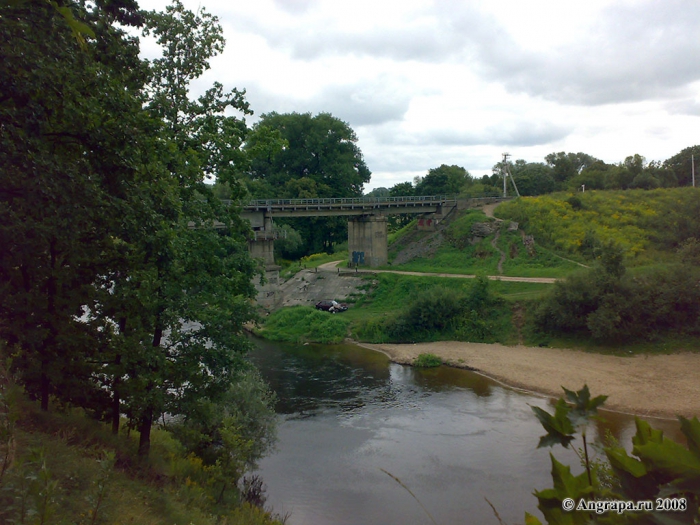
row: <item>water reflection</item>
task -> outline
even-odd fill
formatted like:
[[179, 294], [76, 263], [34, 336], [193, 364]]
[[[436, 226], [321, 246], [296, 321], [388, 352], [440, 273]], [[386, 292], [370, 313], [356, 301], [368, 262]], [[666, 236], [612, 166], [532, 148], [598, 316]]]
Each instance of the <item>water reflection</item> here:
[[[439, 524], [496, 522], [486, 497], [492, 502], [505, 522], [522, 523], [525, 510], [537, 514], [533, 490], [551, 487], [549, 451], [580, 473], [577, 457], [569, 449], [536, 449], [543, 430], [532, 413], [531, 406], [549, 407], [548, 400], [507, 389], [478, 374], [445, 367], [425, 371], [391, 363], [380, 353], [353, 346], [284, 345], [257, 340], [258, 350], [251, 356], [279, 396], [278, 412], [281, 416], [279, 450], [261, 462], [261, 472], [268, 487], [269, 503], [280, 513], [291, 512], [290, 525], [361, 524], [421, 524], [429, 522], [413, 498], [381, 469], [391, 472], [415, 493]], [[621, 414], [606, 414], [607, 424], [598, 423], [591, 433], [604, 435], [606, 430], [626, 445], [634, 433], [632, 418]]]

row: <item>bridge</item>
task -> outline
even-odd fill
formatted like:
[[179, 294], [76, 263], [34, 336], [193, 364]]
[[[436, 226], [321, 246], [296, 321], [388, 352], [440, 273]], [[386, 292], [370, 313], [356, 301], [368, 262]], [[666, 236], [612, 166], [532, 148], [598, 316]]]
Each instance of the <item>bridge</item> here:
[[455, 196], [441, 195], [439, 196], [409, 196], [387, 197], [289, 199], [274, 199], [254, 200], [242, 206], [241, 216], [250, 222], [253, 233], [249, 245], [253, 257], [262, 258], [267, 267], [274, 265], [274, 241], [277, 237], [273, 219], [279, 217], [348, 216], [348, 240], [349, 264], [376, 267], [386, 265], [388, 261], [387, 234], [387, 219], [389, 215], [404, 214], [422, 214], [424, 219], [419, 223], [419, 229], [434, 230], [438, 224], [458, 208], [468, 208], [502, 200], [495, 197], [459, 200]]
[[455, 207], [457, 200], [455, 196], [427, 196], [336, 198], [289, 199], [255, 200], [244, 206], [242, 211], [246, 214], [261, 212], [280, 217], [357, 215], [386, 215], [402, 213], [436, 213], [442, 206]]
[[492, 197], [485, 198], [463, 199], [447, 195], [435, 196], [417, 196], [338, 198], [288, 199], [271, 199], [255, 200], [243, 205], [225, 200], [227, 204], [241, 206], [241, 217], [250, 221], [252, 234], [249, 240], [249, 251], [254, 258], [262, 259], [265, 266], [266, 284], [257, 284], [259, 304], [269, 307], [276, 304], [279, 279], [279, 267], [274, 264], [274, 241], [279, 237], [273, 221], [274, 217], [301, 217], [348, 216], [348, 240], [349, 264], [356, 266], [368, 266], [374, 268], [386, 265], [388, 261], [387, 228], [388, 216], [399, 214], [422, 214], [418, 228], [424, 230], [435, 230], [440, 223], [457, 209], [473, 208], [505, 199]]
[[242, 207], [241, 216], [249, 221], [254, 234], [249, 245], [252, 257], [262, 258], [266, 266], [274, 265], [274, 241], [276, 237], [273, 220], [276, 217], [298, 217], [349, 216], [348, 225], [348, 247], [351, 263], [373, 267], [385, 265], [388, 261], [387, 238], [387, 219], [389, 215], [400, 214], [430, 214], [437, 218], [429, 219], [433, 228], [440, 219], [456, 208], [457, 200], [454, 196], [408, 196], [402, 197], [326, 198], [298, 199], [277, 199], [255, 200]]

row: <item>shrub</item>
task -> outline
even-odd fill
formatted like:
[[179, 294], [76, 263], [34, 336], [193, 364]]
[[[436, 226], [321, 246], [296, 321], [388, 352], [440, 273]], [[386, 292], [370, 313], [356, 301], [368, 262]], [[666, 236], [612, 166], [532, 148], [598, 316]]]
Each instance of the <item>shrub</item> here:
[[642, 339], [651, 340], [664, 333], [696, 333], [700, 328], [700, 289], [697, 285], [700, 275], [697, 269], [679, 265], [658, 268], [642, 273], [627, 274], [616, 264], [609, 264], [606, 268], [598, 268], [573, 274], [565, 281], [556, 283], [553, 291], [536, 312], [535, 325], [541, 332], [580, 332], [588, 334], [598, 341], [624, 343]]
[[407, 323], [418, 331], [428, 331], [445, 329], [450, 324], [452, 320], [462, 312], [463, 295], [459, 291], [449, 288], [440, 286], [429, 289], [419, 294], [413, 302], [409, 306], [405, 316]]
[[300, 342], [339, 343], [346, 337], [349, 324], [349, 321], [341, 316], [316, 310], [310, 307], [297, 306], [289, 308], [284, 308], [272, 313], [267, 319], [261, 333], [265, 338], [275, 341]]
[[430, 368], [439, 367], [442, 363], [441, 359], [437, 356], [433, 354], [429, 353], [422, 353], [413, 361], [413, 366], [420, 368]]

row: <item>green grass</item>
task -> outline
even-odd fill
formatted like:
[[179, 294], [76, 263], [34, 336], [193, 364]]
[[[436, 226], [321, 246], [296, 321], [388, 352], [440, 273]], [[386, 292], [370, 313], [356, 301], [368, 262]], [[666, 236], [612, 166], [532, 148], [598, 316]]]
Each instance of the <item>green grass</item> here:
[[266, 319], [263, 327], [256, 334], [273, 341], [297, 342], [341, 343], [347, 335], [350, 321], [346, 316], [346, 312], [335, 314], [304, 306], [297, 306], [278, 310], [274, 312]]
[[491, 281], [491, 285], [494, 292], [498, 294], [509, 302], [515, 301], [519, 301], [523, 299], [536, 299], [540, 298], [552, 289], [552, 285], [544, 283], [529, 283], [523, 282], [501, 281]]
[[321, 265], [329, 262], [341, 260], [346, 261], [348, 260], [348, 251], [343, 251], [331, 254], [323, 253], [314, 254], [304, 257], [301, 260], [292, 262], [288, 261], [279, 261], [285, 263], [279, 275], [284, 279], [288, 279], [303, 269], [315, 268]]
[[[370, 326], [401, 315], [417, 296], [434, 288], [445, 287], [467, 295], [474, 284], [474, 280], [426, 276], [409, 276], [383, 273], [363, 276], [367, 293], [356, 297], [349, 310], [338, 314], [332, 314], [301, 306], [283, 308], [271, 314], [257, 334], [270, 340], [296, 342], [340, 343], [349, 334], [359, 340], [371, 342], [388, 341], [386, 337], [378, 333], [372, 335]], [[489, 281], [489, 289], [505, 301], [494, 315], [498, 319], [490, 324], [496, 327], [493, 334], [488, 334], [483, 340], [511, 343], [517, 342], [510, 326], [512, 304], [524, 300], [536, 300], [552, 286], [547, 284], [497, 281]], [[429, 336], [434, 340], [443, 340], [447, 338], [459, 338], [458, 334], [443, 332]]]
[[429, 353], [421, 353], [413, 362], [413, 366], [420, 368], [432, 368], [439, 367], [442, 363], [441, 359], [437, 356], [433, 354]]
[[[138, 432], [112, 434], [106, 425], [89, 418], [80, 410], [64, 408], [62, 412], [41, 412], [36, 404], [21, 397], [14, 408], [20, 411], [21, 417], [14, 431], [15, 447], [13, 464], [0, 480], [0, 522], [4, 523], [19, 519], [17, 505], [24, 501], [30, 511], [35, 512], [44, 508], [49, 518], [44, 523], [111, 524], [169, 525], [173, 524], [210, 525], [225, 523], [229, 525], [272, 525], [281, 523], [271, 519], [268, 513], [253, 507], [234, 504], [226, 508], [213, 509], [207, 485], [207, 472], [201, 463], [183, 453], [183, 448], [167, 431], [155, 429], [152, 434], [152, 446], [149, 461], [136, 457]], [[42, 507], [39, 497], [42, 491], [49, 495], [46, 506]], [[35, 518], [25, 517], [24, 523], [39, 523]]]
[[[409, 305], [422, 294], [432, 289], [448, 287], [451, 291], [468, 296], [474, 285], [474, 280], [426, 276], [409, 276], [384, 273], [364, 277], [372, 286], [371, 290], [349, 310], [342, 314], [351, 321], [350, 330], [355, 339], [370, 342], [387, 342], [392, 339], [385, 332], [386, 323], [391, 323], [406, 312]], [[526, 283], [513, 283], [489, 281], [489, 289], [496, 293], [505, 293], [505, 302], [491, 311], [488, 322], [489, 332], [477, 337], [472, 334], [458, 328], [437, 331], [431, 334], [422, 334], [420, 340], [465, 340], [489, 342], [516, 343], [511, 325], [511, 300], [507, 296], [508, 292], [538, 297], [546, 285]]]
[[[480, 222], [494, 223], [494, 219], [488, 217], [480, 210], [473, 209], [462, 212], [444, 231], [445, 241], [431, 258], [417, 258], [400, 265], [393, 264], [396, 255], [410, 243], [419, 240], [431, 232], [417, 232], [415, 220], [388, 238], [389, 259], [391, 263], [381, 269], [411, 271], [430, 273], [475, 274], [499, 275], [498, 265], [501, 255], [492, 245], [495, 233], [483, 239], [475, 244], [471, 244], [472, 236], [471, 229], [474, 224]], [[507, 232], [508, 221], [500, 224], [496, 246], [507, 255], [503, 263], [503, 275], [508, 276], [561, 278], [580, 267], [575, 263], [564, 260], [551, 250], [536, 244], [535, 254], [531, 256], [524, 245], [520, 231], [514, 232]], [[581, 259], [580, 257], [563, 254], [570, 259]]]
[[559, 334], [554, 336], [533, 335], [526, 337], [525, 343], [534, 346], [540, 345], [555, 348], [565, 348], [600, 354], [620, 356], [641, 355], [664, 355], [682, 352], [700, 352], [700, 338], [688, 335], [671, 335], [667, 334], [655, 341], [646, 341], [621, 344], [608, 344], [595, 341], [588, 337], [576, 334], [566, 335]]
[[629, 264], [642, 265], [671, 261], [675, 259], [674, 249], [688, 237], [700, 237], [700, 227], [695, 219], [700, 215], [700, 189], [683, 187], [667, 189], [611, 191], [589, 191], [578, 195], [582, 206], [575, 210], [568, 201], [572, 193], [558, 193], [534, 197], [525, 197], [501, 204], [495, 213], [502, 218], [518, 221], [538, 242], [565, 254], [592, 256], [586, 250], [586, 236], [602, 243], [612, 241], [625, 249]]
[[388, 234], [387, 239], [387, 243], [390, 245], [394, 244], [398, 242], [408, 234], [414, 231], [418, 222], [417, 219], [414, 219], [405, 226], [394, 232]]
[[[467, 243], [460, 249], [446, 242], [437, 251], [432, 258], [416, 258], [404, 264], [382, 267], [386, 269], [432, 273], [472, 274], [483, 273], [489, 275], [498, 275], [498, 265], [501, 255], [491, 244], [495, 234], [482, 240], [474, 245]], [[563, 260], [555, 255], [552, 251], [541, 246], [535, 246], [535, 256], [530, 256], [522, 242], [521, 233], [501, 231], [496, 245], [507, 255], [503, 265], [503, 275], [508, 276], [561, 278], [580, 268], [577, 264]]]

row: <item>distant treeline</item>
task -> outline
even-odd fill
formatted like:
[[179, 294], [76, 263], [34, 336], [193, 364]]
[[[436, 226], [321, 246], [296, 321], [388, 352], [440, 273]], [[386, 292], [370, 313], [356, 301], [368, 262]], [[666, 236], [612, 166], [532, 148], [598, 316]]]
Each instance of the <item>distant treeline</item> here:
[[[399, 183], [390, 188], [375, 188], [367, 196], [380, 196], [458, 194], [465, 197], [499, 196], [503, 191], [503, 174], [507, 165], [521, 196], [535, 196], [557, 191], [612, 190], [669, 188], [692, 185], [692, 155], [700, 157], [700, 146], [693, 146], [684, 149], [665, 161], [647, 161], [642, 155], [635, 154], [616, 164], [610, 164], [585, 153], [572, 153], [560, 152], [547, 155], [544, 162], [528, 162], [522, 159], [494, 165], [492, 175], [485, 175], [480, 178], [472, 177], [464, 167], [443, 165], [429, 170], [425, 176], [415, 178], [413, 182]], [[509, 193], [514, 193], [512, 183], [508, 180]]]

